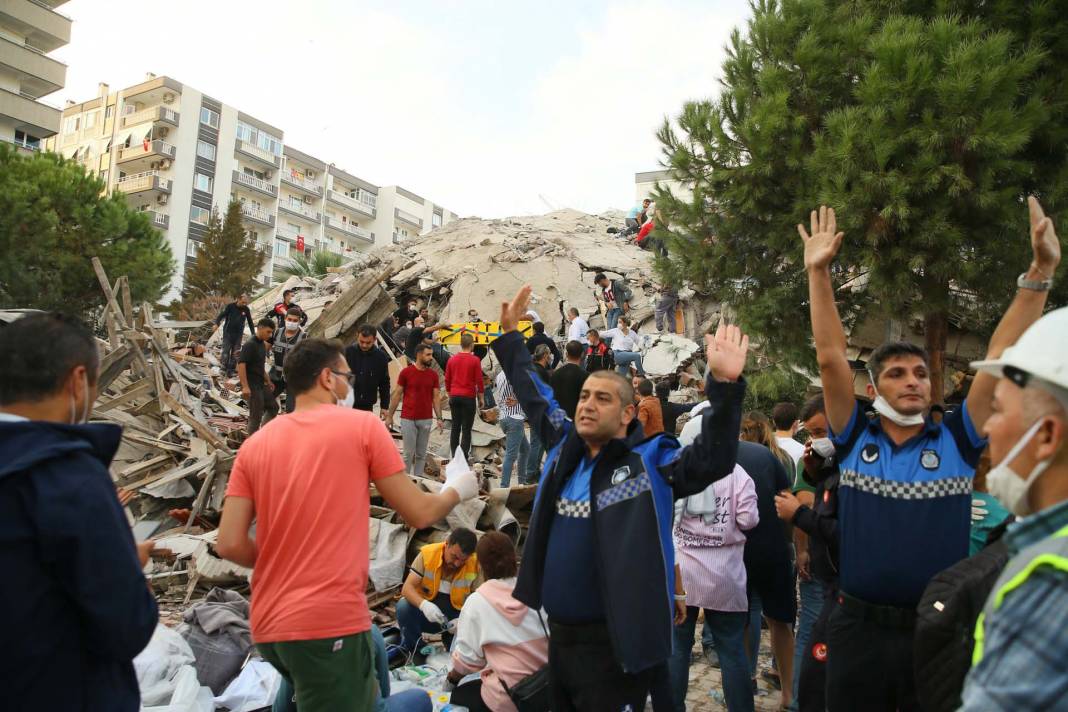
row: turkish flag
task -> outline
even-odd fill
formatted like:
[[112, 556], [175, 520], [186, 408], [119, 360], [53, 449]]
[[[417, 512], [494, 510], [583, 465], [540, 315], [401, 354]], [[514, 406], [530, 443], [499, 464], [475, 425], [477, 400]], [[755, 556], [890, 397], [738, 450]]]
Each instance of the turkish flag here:
[[304, 236], [298, 234], [296, 244], [296, 248], [298, 252], [303, 253], [305, 249], [305, 243]]

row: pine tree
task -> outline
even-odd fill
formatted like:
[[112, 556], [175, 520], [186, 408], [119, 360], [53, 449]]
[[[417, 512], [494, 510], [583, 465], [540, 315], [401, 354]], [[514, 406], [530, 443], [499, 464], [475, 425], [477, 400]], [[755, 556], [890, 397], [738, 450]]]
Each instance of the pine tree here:
[[233, 297], [253, 289], [258, 285], [258, 276], [266, 259], [264, 252], [250, 232], [243, 227], [240, 203], [232, 200], [228, 205], [225, 220], [221, 220], [216, 210], [212, 211], [204, 238], [194, 262], [186, 271], [183, 302], [211, 296]]
[[[724, 301], [759, 338], [768, 357], [786, 368], [814, 366], [801, 247], [795, 228], [821, 202], [835, 207], [846, 236], [834, 274], [843, 320], [850, 326], [859, 315], [898, 318], [921, 313], [933, 366], [933, 394], [941, 399], [943, 358], [950, 313], [974, 329], [989, 329], [1006, 305], [1028, 260], [1026, 194], [1036, 193], [1052, 215], [1065, 202], [1068, 170], [1065, 151], [1048, 151], [1048, 141], [1065, 138], [1064, 68], [1050, 64], [1050, 55], [1063, 55], [1063, 38], [1030, 30], [1026, 36], [990, 26], [991, 3], [824, 2], [814, 0], [755, 2], [747, 33], [732, 34], [719, 99], [686, 103], [675, 127], [667, 121], [659, 133], [672, 174], [693, 187], [692, 199], [680, 200], [659, 189], [655, 199], [671, 226], [666, 232], [672, 255], [659, 268]], [[1029, 28], [1019, 14], [1003, 8], [999, 23]], [[1065, 303], [1063, 287], [1053, 300]]]

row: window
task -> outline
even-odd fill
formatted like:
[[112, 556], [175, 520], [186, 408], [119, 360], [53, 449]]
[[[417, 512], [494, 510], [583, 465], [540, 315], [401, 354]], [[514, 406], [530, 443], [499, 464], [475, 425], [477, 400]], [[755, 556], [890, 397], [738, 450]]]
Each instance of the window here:
[[442, 215], [438, 214], [439, 213], [434, 213], [432, 217], [432, 226], [436, 228], [442, 226]]
[[210, 211], [198, 206], [192, 206], [190, 217], [191, 222], [203, 225], [208, 225], [210, 218]]
[[194, 177], [194, 188], [203, 192], [211, 193], [213, 190], [213, 179], [207, 175], [197, 172]]
[[75, 116], [65, 118], [64, 123], [64, 128], [63, 132], [66, 134], [71, 134], [77, 132], [79, 125], [79, 117]]
[[237, 129], [237, 136], [240, 140], [254, 145], [276, 156], [281, 156], [283, 151], [282, 143], [280, 139], [269, 134], [251, 125], [238, 120]]
[[278, 239], [276, 238], [274, 243], [275, 247], [275, 255], [279, 257], [288, 257], [289, 245], [285, 240]]
[[27, 134], [20, 130], [15, 130], [14, 135], [15, 143], [26, 148], [35, 149], [40, 149], [40, 139], [34, 136]]
[[211, 161], [214, 161], [216, 157], [216, 146], [202, 140], [198, 140], [197, 147], [197, 155]]
[[198, 244], [193, 240], [189, 239], [187, 242], [187, 246], [186, 253], [187, 257], [195, 258], [197, 254]]
[[201, 107], [200, 118], [200, 122], [203, 124], [213, 128], [218, 129], [220, 124], [220, 117], [218, 113], [205, 107]]
[[114, 109], [114, 105], [110, 105], [105, 108], [105, 114], [104, 116], [105, 120], [110, 119], [113, 115]]
[[95, 127], [97, 120], [99, 111], [91, 111], [86, 114], [85, 128], [88, 129]]

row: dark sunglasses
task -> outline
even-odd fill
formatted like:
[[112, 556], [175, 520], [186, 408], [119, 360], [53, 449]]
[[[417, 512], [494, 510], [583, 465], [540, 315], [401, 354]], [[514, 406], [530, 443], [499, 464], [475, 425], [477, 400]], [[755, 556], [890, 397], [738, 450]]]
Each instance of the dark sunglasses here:
[[1002, 370], [1004, 377], [1008, 379], [1021, 388], [1025, 388], [1033, 376], [1028, 372], [1010, 365], [1005, 365]]

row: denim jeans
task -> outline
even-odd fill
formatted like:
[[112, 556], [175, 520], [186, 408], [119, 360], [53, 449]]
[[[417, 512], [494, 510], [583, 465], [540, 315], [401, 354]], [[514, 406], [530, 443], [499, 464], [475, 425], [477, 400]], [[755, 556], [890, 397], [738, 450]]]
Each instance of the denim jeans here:
[[[406, 599], [401, 598], [396, 607], [397, 622], [402, 634], [402, 647], [409, 651], [417, 650], [421, 642], [422, 633], [442, 633], [442, 626], [429, 621], [418, 607], [412, 606]], [[449, 593], [440, 593], [432, 600], [445, 615], [448, 620], [453, 620], [459, 617], [459, 611], [453, 607]], [[444, 634], [442, 639], [451, 642], [451, 636]]]
[[606, 315], [606, 329], [612, 329], [616, 328], [619, 317], [624, 313], [621, 307], [614, 307], [607, 310]]
[[538, 482], [540, 478], [541, 463], [545, 452], [544, 446], [535, 428], [530, 427], [529, 450], [528, 455], [525, 460], [525, 475], [521, 473], [519, 479], [521, 484], [534, 484]]
[[757, 675], [761, 633], [762, 615], [762, 606], [760, 596], [751, 590], [749, 596], [749, 618], [747, 635], [751, 654], [749, 661], [749, 667], [750, 677], [755, 679]]
[[630, 378], [630, 364], [634, 364], [636, 371], [639, 376], [645, 376], [645, 372], [643, 368], [641, 354], [637, 352], [623, 351], [613, 351], [617, 372], [625, 377]]
[[793, 692], [793, 698], [790, 708], [791, 712], [796, 712], [798, 708], [798, 693], [801, 665], [809, 647], [812, 628], [822, 609], [824, 602], [824, 585], [817, 579], [804, 580], [799, 578], [800, 606], [795, 641], [794, 665], [792, 686]]
[[[748, 674], [744, 640], [747, 617], [746, 612], [722, 612], [705, 609], [705, 630], [713, 639], [719, 656], [725, 701], [729, 712], [752, 712], [754, 705], [752, 689]], [[685, 712], [685, 699], [688, 685], [690, 656], [693, 647], [698, 607], [688, 607], [686, 620], [674, 628], [674, 651], [669, 663], [672, 685], [675, 712]]]
[[505, 436], [505, 453], [502, 466], [501, 487], [510, 487], [513, 465], [517, 471], [517, 479], [521, 478], [528, 454], [529, 445], [525, 435], [525, 420], [505, 416], [500, 419], [500, 424]]
[[403, 458], [405, 463], [406, 471], [413, 475], [421, 477], [425, 476], [424, 470], [431, 429], [434, 423], [433, 419], [410, 420], [402, 417], [401, 422], [401, 429], [403, 445]]

